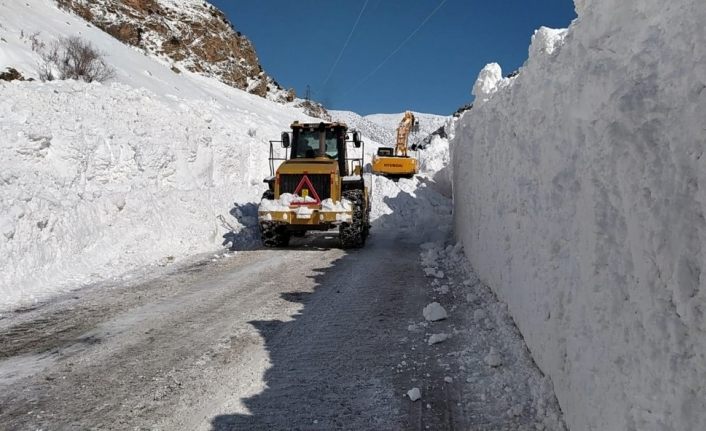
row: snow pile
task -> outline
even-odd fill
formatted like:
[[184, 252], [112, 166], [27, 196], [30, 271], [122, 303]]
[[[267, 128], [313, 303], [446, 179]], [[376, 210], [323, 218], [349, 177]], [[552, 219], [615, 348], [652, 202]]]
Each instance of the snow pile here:
[[39, 299], [50, 294], [115, 277], [146, 265], [177, 261], [181, 257], [222, 248], [225, 233], [233, 243], [253, 240], [257, 218], [256, 207], [264, 187], [261, 180], [269, 173], [267, 157], [268, 139], [275, 137], [295, 119], [303, 120], [301, 111], [279, 105], [207, 78], [186, 72], [176, 75], [167, 66], [126, 46], [45, 0], [29, 0], [21, 2], [0, 1], [0, 47], [0, 70], [12, 65], [31, 78], [40, 57], [31, 49], [33, 34], [47, 43], [59, 37], [79, 34], [109, 54], [106, 60], [117, 69], [116, 81], [108, 84], [16, 82], [0, 82], [0, 157], [3, 161], [0, 180], [0, 309]]
[[445, 333], [439, 333], [437, 334], [432, 334], [427, 341], [428, 345], [432, 345], [440, 343], [450, 338], [450, 335]]
[[[279, 199], [262, 199], [258, 208], [263, 211], [289, 211], [295, 208], [298, 215], [309, 215], [314, 211], [307, 206], [316, 202], [316, 200], [310, 196], [303, 197], [288, 193], [282, 193]], [[321, 212], [334, 212], [351, 211], [353, 205], [349, 200], [345, 199], [338, 201], [329, 198], [321, 201]], [[299, 204], [298, 208], [291, 206]]]
[[451, 215], [451, 207], [449, 199], [437, 191], [434, 182], [426, 176], [417, 176], [411, 179], [402, 179], [396, 181], [380, 176], [374, 175], [370, 177], [372, 187], [371, 204], [371, 220], [373, 224], [373, 232], [386, 232], [404, 236], [412, 234], [417, 238], [422, 238], [430, 240], [445, 238], [450, 232], [452, 220]]
[[419, 388], [416, 387], [409, 390], [406, 395], [409, 397], [412, 402], [416, 401], [420, 399], [421, 399], [421, 392]]
[[579, 17], [567, 32], [541, 29], [533, 37], [529, 60], [514, 79], [506, 80], [495, 65], [485, 68], [474, 88], [478, 103], [460, 119], [452, 145], [456, 233], [478, 275], [506, 301], [539, 366], [551, 377], [570, 429], [701, 429], [706, 420], [706, 287], [704, 282], [706, 226], [704, 215], [706, 163], [703, 118], [706, 111], [706, 4], [702, 1], [596, 0], [575, 2]]
[[[420, 173], [429, 173], [434, 174], [447, 168], [450, 163], [449, 143], [448, 140], [437, 135], [433, 135], [429, 145], [416, 153], [419, 159], [419, 167]], [[453, 124], [453, 120], [449, 120], [449, 124]]]
[[420, 173], [433, 178], [436, 189], [445, 196], [451, 197], [452, 193], [452, 178], [451, 157], [449, 141], [453, 136], [456, 120], [455, 118], [449, 118], [443, 128], [443, 135], [436, 133], [430, 135], [429, 144], [422, 150], [416, 152], [419, 162], [419, 169]]
[[282, 193], [278, 199], [262, 199], [260, 203], [259, 208], [264, 211], [288, 211], [293, 208], [289, 207], [294, 204], [311, 204], [316, 202], [316, 200], [309, 196], [304, 197], [289, 193]]
[[531, 58], [536, 59], [540, 58], [544, 55], [551, 55], [562, 46], [568, 33], [568, 29], [553, 29], [545, 27], [540, 27], [532, 37], [529, 54]]
[[498, 91], [509, 86], [514, 79], [508, 78], [503, 78], [502, 71], [500, 65], [496, 63], [492, 63], [485, 66], [481, 71], [474, 85], [472, 93], [475, 96], [476, 106], [487, 101]]
[[330, 198], [322, 201], [321, 204], [321, 211], [325, 212], [328, 211], [332, 212], [349, 211], [352, 209], [352, 203], [348, 200], [344, 198], [340, 201], [334, 201]]
[[437, 321], [447, 319], [448, 315], [445, 309], [437, 302], [433, 302], [425, 306], [423, 310], [423, 314], [424, 318], [428, 321]]

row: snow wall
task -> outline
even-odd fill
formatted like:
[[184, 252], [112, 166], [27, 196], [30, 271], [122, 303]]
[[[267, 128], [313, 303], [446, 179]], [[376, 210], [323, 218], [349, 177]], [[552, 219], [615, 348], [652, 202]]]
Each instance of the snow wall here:
[[706, 143], [706, 3], [701, 0], [576, 0], [577, 17], [567, 32], [542, 28], [534, 34], [528, 60], [516, 78], [503, 78], [498, 64], [485, 67], [474, 87], [476, 106], [458, 121], [452, 151], [456, 231], [474, 268], [508, 305], [539, 366], [550, 376], [571, 430], [696, 430], [706, 425], [706, 279], [704, 203], [706, 199]]
[[[263, 189], [262, 178], [270, 173], [267, 164], [268, 138], [277, 136], [294, 114], [278, 113], [284, 118], [268, 120], [262, 108], [271, 102], [254, 100], [254, 96], [233, 89], [233, 95], [253, 100], [252, 112], [239, 112], [218, 102], [180, 99], [168, 104], [147, 89], [136, 89], [117, 83], [105, 85], [68, 82], [46, 83], [13, 83], [0, 85], [0, 94], [7, 102], [0, 105], [0, 155], [5, 164], [0, 175], [0, 308], [33, 301], [57, 292], [71, 290], [81, 285], [103, 281], [148, 264], [162, 265], [199, 253], [223, 250], [222, 244], [228, 239], [238, 246], [255, 238], [244, 226], [255, 225], [256, 206]], [[233, 237], [223, 239], [228, 226], [235, 228]]]

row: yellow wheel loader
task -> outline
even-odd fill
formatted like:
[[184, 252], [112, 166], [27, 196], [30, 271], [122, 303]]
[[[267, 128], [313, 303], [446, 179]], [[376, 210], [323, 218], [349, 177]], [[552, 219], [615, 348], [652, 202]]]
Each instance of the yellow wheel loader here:
[[[343, 248], [353, 248], [363, 246], [368, 235], [370, 226], [369, 220], [370, 208], [369, 189], [363, 175], [364, 149], [360, 150], [361, 157], [348, 157], [348, 143], [352, 142], [356, 148], [361, 148], [363, 143], [358, 132], [349, 132], [345, 123], [304, 123], [294, 122], [291, 126], [291, 132], [283, 132], [280, 141], [270, 141], [270, 176], [263, 181], [269, 185], [264, 193], [258, 211], [259, 224], [262, 242], [265, 247], [282, 247], [288, 245], [291, 236], [302, 235], [311, 230], [325, 231], [338, 228], [340, 243]], [[278, 142], [285, 151], [284, 157], [276, 157], [274, 146]]]
[[397, 129], [396, 147], [380, 147], [372, 160], [372, 172], [376, 174], [395, 178], [404, 177], [411, 177], [418, 173], [418, 163], [417, 159], [408, 155], [408, 141], [410, 133], [418, 131], [419, 125], [414, 116], [410, 111], [406, 111], [404, 116]]

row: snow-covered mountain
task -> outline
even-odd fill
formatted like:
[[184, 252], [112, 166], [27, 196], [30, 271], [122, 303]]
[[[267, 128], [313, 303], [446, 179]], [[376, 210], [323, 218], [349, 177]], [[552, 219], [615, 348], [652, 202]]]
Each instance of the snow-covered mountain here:
[[[380, 114], [374, 114], [362, 116], [352, 111], [332, 110], [328, 112], [336, 120], [345, 122], [350, 126], [360, 131], [371, 141], [382, 146], [394, 146], [395, 142], [396, 130], [400, 122], [403, 117], [404, 113]], [[425, 138], [440, 127], [444, 126], [450, 117], [432, 114], [413, 112], [416, 118], [419, 122], [419, 132], [414, 135], [410, 140], [417, 140]]]
[[706, 3], [700, 0], [575, 0], [578, 17], [567, 31], [542, 28], [534, 34], [528, 60], [515, 78], [504, 78], [499, 65], [490, 65], [481, 72], [474, 88], [475, 105], [460, 118], [452, 146], [456, 232], [480, 277], [506, 301], [539, 366], [551, 377], [568, 425], [572, 430], [702, 430], [706, 421], [706, 255], [706, 221], [704, 113], [706, 109]]
[[395, 128], [389, 128], [370, 121], [364, 117], [354, 112], [338, 110], [330, 110], [329, 112], [334, 120], [344, 122], [350, 127], [360, 131], [366, 139], [366, 143], [382, 145], [390, 145], [389, 142], [393, 142]]
[[[433, 132], [446, 123], [449, 118], [450, 117], [433, 114], [413, 112], [419, 123], [419, 129], [418, 136], [425, 137]], [[395, 113], [391, 114], [373, 114], [365, 116], [365, 119], [388, 129], [395, 130], [403, 116], [403, 113]]]

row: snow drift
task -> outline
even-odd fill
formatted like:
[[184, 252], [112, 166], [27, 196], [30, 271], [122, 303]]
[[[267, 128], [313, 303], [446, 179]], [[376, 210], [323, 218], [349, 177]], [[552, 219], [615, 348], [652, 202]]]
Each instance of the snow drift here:
[[700, 430], [706, 422], [706, 287], [702, 272], [706, 267], [705, 170], [704, 115], [706, 104], [706, 3], [697, 0], [659, 1], [576, 0], [577, 18], [567, 32], [542, 28], [534, 35], [528, 61], [515, 78], [503, 78], [498, 65], [487, 66], [474, 87], [477, 103], [458, 123], [452, 147], [456, 231], [471, 262], [483, 280], [506, 301], [540, 367], [551, 376], [569, 427], [576, 430]]

